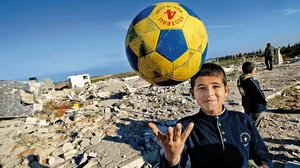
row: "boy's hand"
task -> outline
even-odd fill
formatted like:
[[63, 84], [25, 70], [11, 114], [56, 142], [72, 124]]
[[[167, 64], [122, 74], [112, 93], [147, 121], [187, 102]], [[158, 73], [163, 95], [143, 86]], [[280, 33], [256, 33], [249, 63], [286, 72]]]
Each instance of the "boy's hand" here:
[[182, 125], [180, 124], [176, 124], [175, 131], [173, 134], [173, 129], [172, 127], [168, 127], [167, 133], [166, 135], [161, 132], [154, 123], [149, 123], [148, 125], [152, 130], [152, 131], [162, 145], [164, 150], [164, 155], [170, 165], [170, 166], [174, 166], [178, 164], [180, 160], [180, 156], [183, 150], [185, 142], [192, 130], [194, 125], [193, 123], [190, 123], [185, 131], [181, 134], [182, 130]]

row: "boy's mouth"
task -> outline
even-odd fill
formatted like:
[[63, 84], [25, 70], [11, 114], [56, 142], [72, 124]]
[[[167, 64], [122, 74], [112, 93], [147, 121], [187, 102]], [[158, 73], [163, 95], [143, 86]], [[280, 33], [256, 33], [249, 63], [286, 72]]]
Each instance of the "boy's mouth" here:
[[215, 102], [217, 100], [205, 100], [205, 103], [211, 104]]

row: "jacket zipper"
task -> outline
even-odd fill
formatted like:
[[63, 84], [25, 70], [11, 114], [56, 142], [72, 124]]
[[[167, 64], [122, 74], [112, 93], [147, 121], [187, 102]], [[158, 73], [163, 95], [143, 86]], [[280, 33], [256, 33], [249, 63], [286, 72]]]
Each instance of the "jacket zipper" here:
[[223, 140], [222, 134], [219, 127], [219, 120], [217, 118], [217, 125], [218, 131], [220, 135], [222, 144], [223, 150], [225, 150], [225, 148]]

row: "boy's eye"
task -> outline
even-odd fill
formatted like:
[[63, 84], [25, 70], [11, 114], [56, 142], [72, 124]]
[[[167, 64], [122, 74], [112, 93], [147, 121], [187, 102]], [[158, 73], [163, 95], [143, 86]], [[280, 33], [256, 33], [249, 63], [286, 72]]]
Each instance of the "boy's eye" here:
[[204, 87], [198, 87], [198, 90], [204, 90], [206, 88]]
[[216, 88], [220, 88], [220, 86], [218, 85], [216, 85], [212, 87]]

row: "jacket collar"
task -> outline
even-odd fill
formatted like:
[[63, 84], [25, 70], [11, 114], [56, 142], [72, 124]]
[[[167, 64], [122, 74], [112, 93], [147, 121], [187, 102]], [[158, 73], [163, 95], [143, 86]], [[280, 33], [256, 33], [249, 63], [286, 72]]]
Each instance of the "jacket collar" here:
[[200, 109], [198, 115], [200, 117], [202, 117], [206, 119], [213, 120], [217, 120], [221, 121], [225, 119], [228, 115], [228, 111], [223, 104], [223, 110], [220, 114], [213, 116], [202, 111], [200, 107]]

